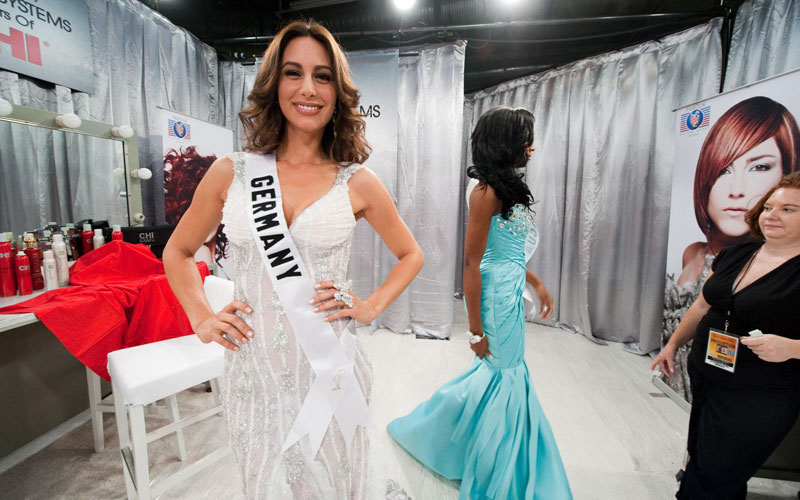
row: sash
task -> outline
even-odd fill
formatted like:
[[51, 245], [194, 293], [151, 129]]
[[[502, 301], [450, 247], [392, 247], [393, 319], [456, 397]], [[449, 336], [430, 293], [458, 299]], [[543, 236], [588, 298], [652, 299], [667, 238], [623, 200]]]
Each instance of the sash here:
[[353, 370], [355, 347], [353, 337], [345, 332], [338, 339], [330, 324], [324, 321], [323, 314], [314, 312], [307, 302], [316, 292], [312, 282], [288, 229], [284, 216], [275, 154], [263, 155], [244, 153], [244, 171], [248, 196], [248, 221], [262, 259], [297, 339], [315, 374], [315, 378], [296, 418], [283, 444], [282, 451], [286, 450], [304, 436], [308, 435], [313, 457], [317, 453], [334, 415], [349, 451], [357, 426], [369, 424], [368, 407]]

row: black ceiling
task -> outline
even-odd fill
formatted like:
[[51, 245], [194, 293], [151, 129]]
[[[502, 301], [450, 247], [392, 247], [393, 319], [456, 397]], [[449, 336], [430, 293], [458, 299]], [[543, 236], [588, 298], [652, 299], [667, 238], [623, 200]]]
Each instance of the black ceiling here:
[[417, 0], [413, 8], [401, 15], [391, 0], [321, 0], [332, 5], [315, 7], [306, 5], [320, 0], [142, 0], [150, 7], [158, 11], [177, 25], [185, 28], [216, 49], [221, 59], [251, 61], [264, 50], [269, 37], [288, 21], [302, 17], [310, 17], [322, 22], [332, 31], [347, 50], [390, 47], [403, 47], [460, 39], [467, 40], [465, 87], [466, 94], [503, 81], [663, 36], [733, 12], [743, 0], [518, 0]]

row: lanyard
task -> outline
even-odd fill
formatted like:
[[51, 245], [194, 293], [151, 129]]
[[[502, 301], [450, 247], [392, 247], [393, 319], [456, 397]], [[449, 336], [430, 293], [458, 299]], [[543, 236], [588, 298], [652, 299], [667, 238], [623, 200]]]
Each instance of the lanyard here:
[[748, 261], [742, 273], [734, 283], [732, 288], [728, 307], [726, 313], [724, 333], [728, 333], [729, 322], [735, 294], [739, 291], [739, 287], [749, 271], [761, 248], [755, 251]]

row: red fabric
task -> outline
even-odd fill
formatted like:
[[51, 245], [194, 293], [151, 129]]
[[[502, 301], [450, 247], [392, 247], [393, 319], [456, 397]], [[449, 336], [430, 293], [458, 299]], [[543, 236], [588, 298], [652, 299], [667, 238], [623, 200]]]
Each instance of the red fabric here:
[[[70, 271], [70, 281], [73, 286], [52, 290], [27, 301], [0, 309], [0, 314], [34, 313], [74, 356], [104, 379], [109, 380], [106, 366], [108, 353], [119, 349], [176, 337], [193, 333], [189, 320], [169, 287], [162, 264], [146, 246], [129, 244], [121, 241], [113, 241], [77, 259]], [[202, 279], [209, 274], [206, 263], [197, 264]]]

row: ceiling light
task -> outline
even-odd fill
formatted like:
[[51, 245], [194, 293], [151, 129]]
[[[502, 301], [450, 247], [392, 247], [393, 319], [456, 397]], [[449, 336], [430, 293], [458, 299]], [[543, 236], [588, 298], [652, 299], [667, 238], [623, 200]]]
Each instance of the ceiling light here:
[[7, 116], [11, 114], [13, 110], [13, 105], [8, 101], [4, 99], [0, 98], [0, 116]]
[[118, 126], [112, 127], [111, 134], [116, 137], [122, 138], [123, 139], [127, 139], [133, 136], [135, 132], [129, 125]]
[[67, 128], [76, 129], [80, 127], [82, 122], [80, 118], [76, 114], [72, 113], [65, 113], [67, 114], [60, 115], [55, 118], [55, 121], [58, 126], [62, 128]]
[[397, 8], [401, 10], [408, 10], [414, 6], [416, 2], [414, 1], [416, 0], [394, 0], [394, 3]]

